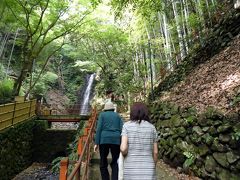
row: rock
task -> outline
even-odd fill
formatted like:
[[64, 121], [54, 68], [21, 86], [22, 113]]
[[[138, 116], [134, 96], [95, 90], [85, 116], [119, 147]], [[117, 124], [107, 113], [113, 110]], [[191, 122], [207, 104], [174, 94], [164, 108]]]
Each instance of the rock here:
[[162, 121], [159, 121], [157, 124], [158, 127], [171, 127], [171, 125], [172, 125], [170, 120], [166, 120]]
[[214, 122], [213, 120], [213, 125], [216, 126], [223, 124], [222, 123], [222, 121], [216, 120]]
[[202, 146], [198, 146], [198, 151], [200, 156], [205, 156], [209, 151], [209, 150], [208, 146], [204, 145], [200, 145]]
[[[239, 125], [240, 127], [240, 123], [239, 123], [238, 122], [240, 118], [240, 114], [236, 113], [232, 113], [228, 115], [228, 118], [231, 122], [236, 123], [236, 121], [238, 125], [239, 124], [238, 127]], [[236, 126], [237, 125], [233, 126], [236, 127]]]
[[231, 176], [230, 172], [222, 168], [221, 168], [219, 173], [217, 173], [217, 176], [219, 180], [229, 180]]
[[210, 173], [214, 172], [217, 165], [217, 164], [213, 157], [211, 156], [207, 156], [205, 162], [205, 167], [206, 171], [210, 172]]
[[174, 149], [173, 150], [170, 154], [170, 159], [173, 159], [177, 153]]
[[239, 172], [238, 174], [231, 174], [231, 178], [229, 179], [234, 180], [239, 180], [240, 176]]
[[240, 123], [236, 123], [238, 124], [234, 125], [234, 127], [233, 127], [235, 132], [238, 132], [240, 129]]
[[222, 120], [223, 116], [222, 114], [215, 109], [213, 108], [215, 107], [209, 107], [211, 106], [207, 107], [207, 108], [204, 114], [206, 115], [204, 116], [208, 119], [217, 120]]
[[180, 127], [176, 128], [176, 135], [177, 133], [180, 137], [184, 138], [186, 135], [187, 134], [185, 128], [183, 127]]
[[178, 148], [182, 150], [183, 152], [187, 151], [191, 149], [193, 149], [191, 145], [190, 145], [185, 141], [178, 140], [180, 141], [176, 143], [178, 144], [176, 145], [177, 147]]
[[182, 166], [183, 162], [184, 164], [185, 159], [186, 159], [184, 155], [180, 153], [177, 153], [174, 158], [173, 160], [173, 164], [175, 167], [180, 166]]
[[193, 128], [193, 132], [195, 132], [199, 135], [201, 135], [199, 136], [203, 135], [203, 133], [202, 129], [198, 126], [194, 126]]
[[165, 156], [168, 156], [172, 151], [172, 150], [169, 146], [164, 153]]
[[237, 155], [236, 155], [231, 151], [229, 152], [226, 153], [226, 154], [228, 162], [231, 164], [237, 161], [240, 157]]
[[201, 136], [200, 136], [195, 133], [191, 136], [190, 137], [190, 138], [193, 144], [194, 143], [196, 145], [198, 145], [201, 141]]
[[170, 136], [166, 141], [167, 145], [170, 145], [168, 146], [173, 147], [174, 146], [174, 142], [172, 138]]
[[202, 126], [206, 126], [208, 122], [208, 120], [205, 116], [201, 115], [197, 120], [198, 123]]
[[197, 111], [195, 107], [191, 107], [187, 109], [188, 114], [193, 116], [197, 114]]
[[165, 139], [161, 139], [159, 143], [160, 145], [164, 147], [166, 144], [166, 140]]
[[185, 139], [188, 144], [191, 144], [192, 143], [190, 137], [188, 136], [186, 136]]
[[236, 140], [232, 138], [231, 139], [229, 143], [230, 147], [233, 149], [238, 149], [239, 145], [239, 141]]
[[210, 127], [208, 133], [209, 131], [210, 135], [214, 136], [215, 135], [218, 133], [215, 127], [212, 126]]
[[206, 126], [208, 127], [203, 127], [202, 130], [203, 132], [207, 132], [208, 131], [210, 127]]
[[238, 170], [240, 170], [240, 160], [235, 164], [237, 165], [235, 165]]
[[213, 151], [222, 152], [227, 152], [228, 150], [228, 148], [219, 142], [218, 139], [215, 138], [211, 147], [211, 148]]
[[197, 157], [195, 161], [196, 167], [201, 168], [204, 164], [204, 159], [199, 157], [198, 158]]
[[181, 126], [184, 121], [180, 116], [181, 115], [173, 115], [170, 120], [171, 120], [171, 122], [174, 127], [178, 127]]
[[227, 160], [226, 153], [213, 153], [213, 156], [216, 161], [217, 162], [222, 166], [226, 168], [230, 165], [229, 164]]
[[202, 138], [204, 142], [208, 145], [211, 145], [213, 142], [214, 138], [208, 133], [207, 133], [203, 135]]
[[164, 119], [166, 119], [166, 120], [171, 118], [171, 114], [168, 113], [164, 115]]
[[179, 110], [179, 107], [177, 105], [173, 105], [171, 108], [171, 114], [173, 115], [178, 114]]
[[228, 143], [231, 139], [231, 136], [227, 134], [224, 135], [222, 134], [219, 135], [219, 140], [224, 143]]
[[159, 157], [161, 158], [165, 150], [163, 150], [165, 149], [160, 146], [159, 149], [158, 153], [159, 151]]
[[226, 131], [230, 130], [232, 126], [228, 125], [230, 124], [226, 124], [221, 126], [220, 125], [217, 129], [217, 132], [220, 133], [226, 132]]

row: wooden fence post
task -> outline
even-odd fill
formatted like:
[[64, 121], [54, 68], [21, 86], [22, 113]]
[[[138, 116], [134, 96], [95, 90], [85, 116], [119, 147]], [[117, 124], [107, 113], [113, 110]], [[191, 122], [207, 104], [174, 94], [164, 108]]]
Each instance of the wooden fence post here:
[[14, 103], [13, 115], [12, 118], [12, 125], [13, 125], [15, 117], [16, 105], [16, 100]]
[[59, 180], [67, 180], [67, 175], [69, 160], [67, 156], [66, 158], [62, 159], [60, 163], [60, 175]]
[[32, 100], [30, 100], [29, 115], [29, 119], [31, 116], [31, 112]]

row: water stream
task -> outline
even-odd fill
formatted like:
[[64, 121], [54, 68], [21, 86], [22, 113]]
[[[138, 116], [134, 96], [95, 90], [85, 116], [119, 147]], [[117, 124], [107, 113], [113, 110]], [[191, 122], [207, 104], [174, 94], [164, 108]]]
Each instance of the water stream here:
[[90, 95], [94, 79], [95, 75], [95, 73], [93, 74], [91, 74], [88, 79], [87, 83], [87, 87], [84, 93], [83, 99], [83, 103], [81, 104], [80, 115], [87, 115], [89, 111], [89, 105]]

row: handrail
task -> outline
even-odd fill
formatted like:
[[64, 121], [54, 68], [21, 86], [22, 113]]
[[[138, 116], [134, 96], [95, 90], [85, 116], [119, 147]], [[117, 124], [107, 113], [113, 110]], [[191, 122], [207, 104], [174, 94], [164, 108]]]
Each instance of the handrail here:
[[[88, 166], [90, 159], [90, 153], [91, 147], [90, 145], [93, 139], [94, 131], [96, 123], [97, 115], [97, 113], [96, 108], [95, 108], [92, 113], [92, 115], [89, 119], [88, 121], [88, 125], [84, 130], [84, 135], [79, 138], [78, 150], [79, 158], [75, 163], [75, 167], [74, 168], [70, 174], [68, 178], [67, 175], [67, 167], [70, 162], [69, 163], [68, 158], [63, 159], [60, 164], [60, 180], [72, 180], [73, 178], [80, 179], [87, 179], [86, 175], [88, 174]], [[86, 165], [82, 178], [81, 177], [81, 167], [83, 160], [86, 155], [86, 162], [85, 167]], [[82, 148], [82, 144], [85, 140], [84, 146]]]

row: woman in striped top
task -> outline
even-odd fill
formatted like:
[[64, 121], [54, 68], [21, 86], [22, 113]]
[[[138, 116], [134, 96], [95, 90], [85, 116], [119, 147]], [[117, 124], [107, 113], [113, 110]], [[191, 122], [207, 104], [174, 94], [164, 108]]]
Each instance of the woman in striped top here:
[[130, 116], [130, 121], [126, 122], [123, 126], [122, 133], [122, 140], [120, 149], [124, 157], [125, 155], [124, 162], [124, 180], [156, 180], [156, 165], [158, 153], [157, 139], [157, 135], [156, 128], [149, 122], [148, 111], [146, 106], [142, 103], [136, 103], [131, 107]]

